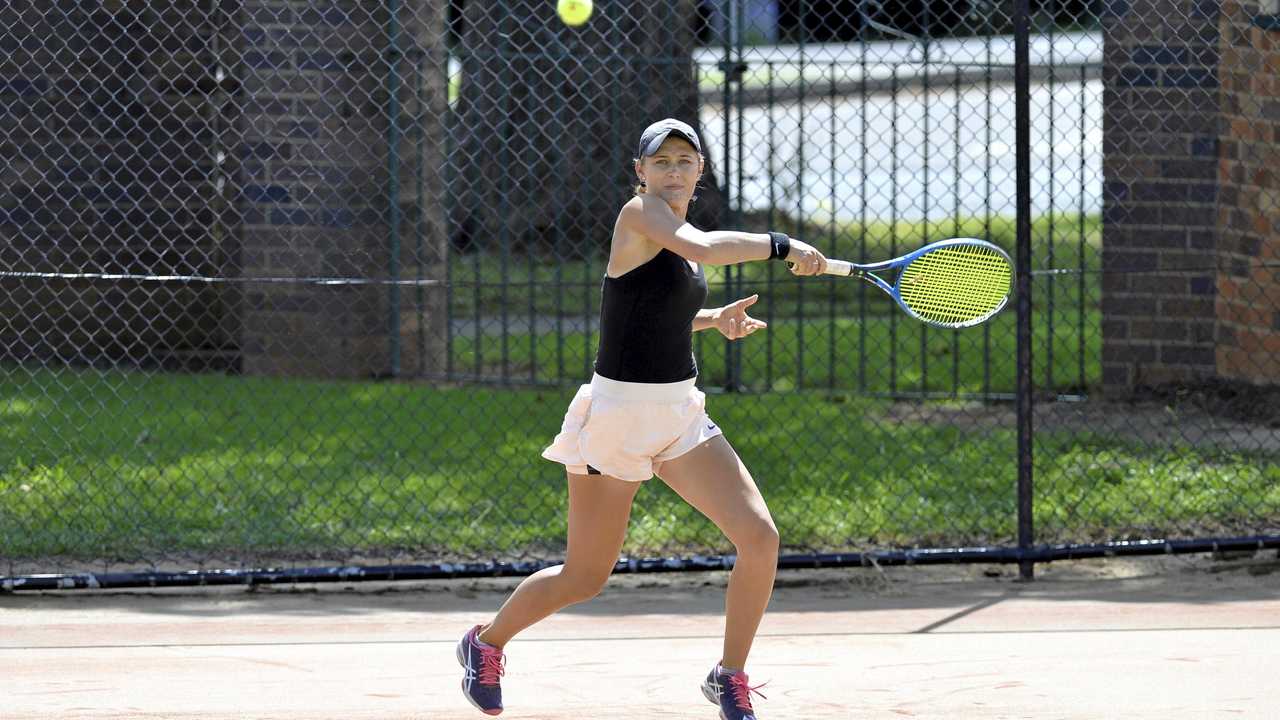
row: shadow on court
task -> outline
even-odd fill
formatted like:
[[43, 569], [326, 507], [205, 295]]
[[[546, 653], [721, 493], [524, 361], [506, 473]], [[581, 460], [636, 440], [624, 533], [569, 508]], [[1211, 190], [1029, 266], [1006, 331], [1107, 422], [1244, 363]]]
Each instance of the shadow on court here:
[[[1280, 563], [1272, 553], [1233, 560], [1194, 556], [1056, 563], [1039, 566], [1035, 583], [1018, 583], [1014, 567], [974, 566], [797, 571], [783, 572], [748, 668], [754, 683], [768, 682], [756, 704], [760, 718], [1275, 718], [1280, 696], [1273, 679], [1280, 668]], [[81, 591], [0, 597], [0, 718], [481, 718], [460, 695], [454, 644], [465, 629], [492, 616], [517, 580], [492, 579], [419, 583], [109, 593]], [[716, 718], [717, 710], [702, 698], [697, 685], [719, 655], [725, 573], [616, 576], [600, 598], [554, 615], [509, 645], [503, 717], [586, 720], [594, 718]]]

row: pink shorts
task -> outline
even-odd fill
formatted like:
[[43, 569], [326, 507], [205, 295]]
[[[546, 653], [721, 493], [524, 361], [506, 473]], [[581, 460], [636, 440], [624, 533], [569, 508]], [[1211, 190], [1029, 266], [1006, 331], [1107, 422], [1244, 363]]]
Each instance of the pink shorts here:
[[582, 385], [569, 405], [560, 432], [542, 454], [544, 458], [564, 464], [571, 474], [604, 474], [628, 481], [646, 481], [656, 474], [662, 462], [679, 457], [722, 432], [705, 412], [705, 394], [696, 388], [694, 379], [664, 384], [621, 382], [595, 375], [590, 384]]

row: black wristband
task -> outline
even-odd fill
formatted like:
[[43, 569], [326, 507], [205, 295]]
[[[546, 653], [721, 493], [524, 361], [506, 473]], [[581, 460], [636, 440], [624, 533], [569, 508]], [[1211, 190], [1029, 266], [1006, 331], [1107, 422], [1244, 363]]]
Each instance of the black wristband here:
[[785, 260], [790, 251], [790, 239], [787, 235], [777, 232], [767, 232], [771, 242], [771, 250], [770, 259], [774, 259]]

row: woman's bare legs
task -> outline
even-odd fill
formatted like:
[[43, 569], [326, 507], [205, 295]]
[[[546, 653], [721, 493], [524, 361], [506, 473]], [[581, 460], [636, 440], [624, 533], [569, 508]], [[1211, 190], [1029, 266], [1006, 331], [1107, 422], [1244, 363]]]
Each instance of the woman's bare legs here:
[[477, 635], [480, 641], [501, 648], [517, 633], [564, 607], [590, 599], [599, 593], [616, 565], [627, 528], [633, 499], [641, 483], [623, 481], [608, 475], [579, 475], [568, 473], [569, 497], [567, 550], [564, 564], [547, 568], [531, 575], [519, 584], [491, 622]]
[[737, 549], [737, 559], [729, 580], [726, 597], [726, 626], [721, 666], [743, 670], [757, 630], [772, 593], [778, 558], [779, 536], [767, 507], [752, 477], [724, 437], [717, 436], [684, 455], [661, 464], [659, 475], [662, 480], [693, 506], [716, 524]]

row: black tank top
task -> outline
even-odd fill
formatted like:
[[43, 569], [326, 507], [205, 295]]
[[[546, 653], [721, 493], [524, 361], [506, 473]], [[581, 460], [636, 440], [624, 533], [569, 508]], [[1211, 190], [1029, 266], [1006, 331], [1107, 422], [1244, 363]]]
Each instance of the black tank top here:
[[695, 272], [684, 258], [664, 248], [652, 259], [617, 278], [603, 278], [599, 345], [595, 366], [596, 373], [612, 380], [647, 383], [671, 383], [695, 377], [697, 370], [692, 351], [692, 321], [707, 298], [707, 286], [702, 266]]

